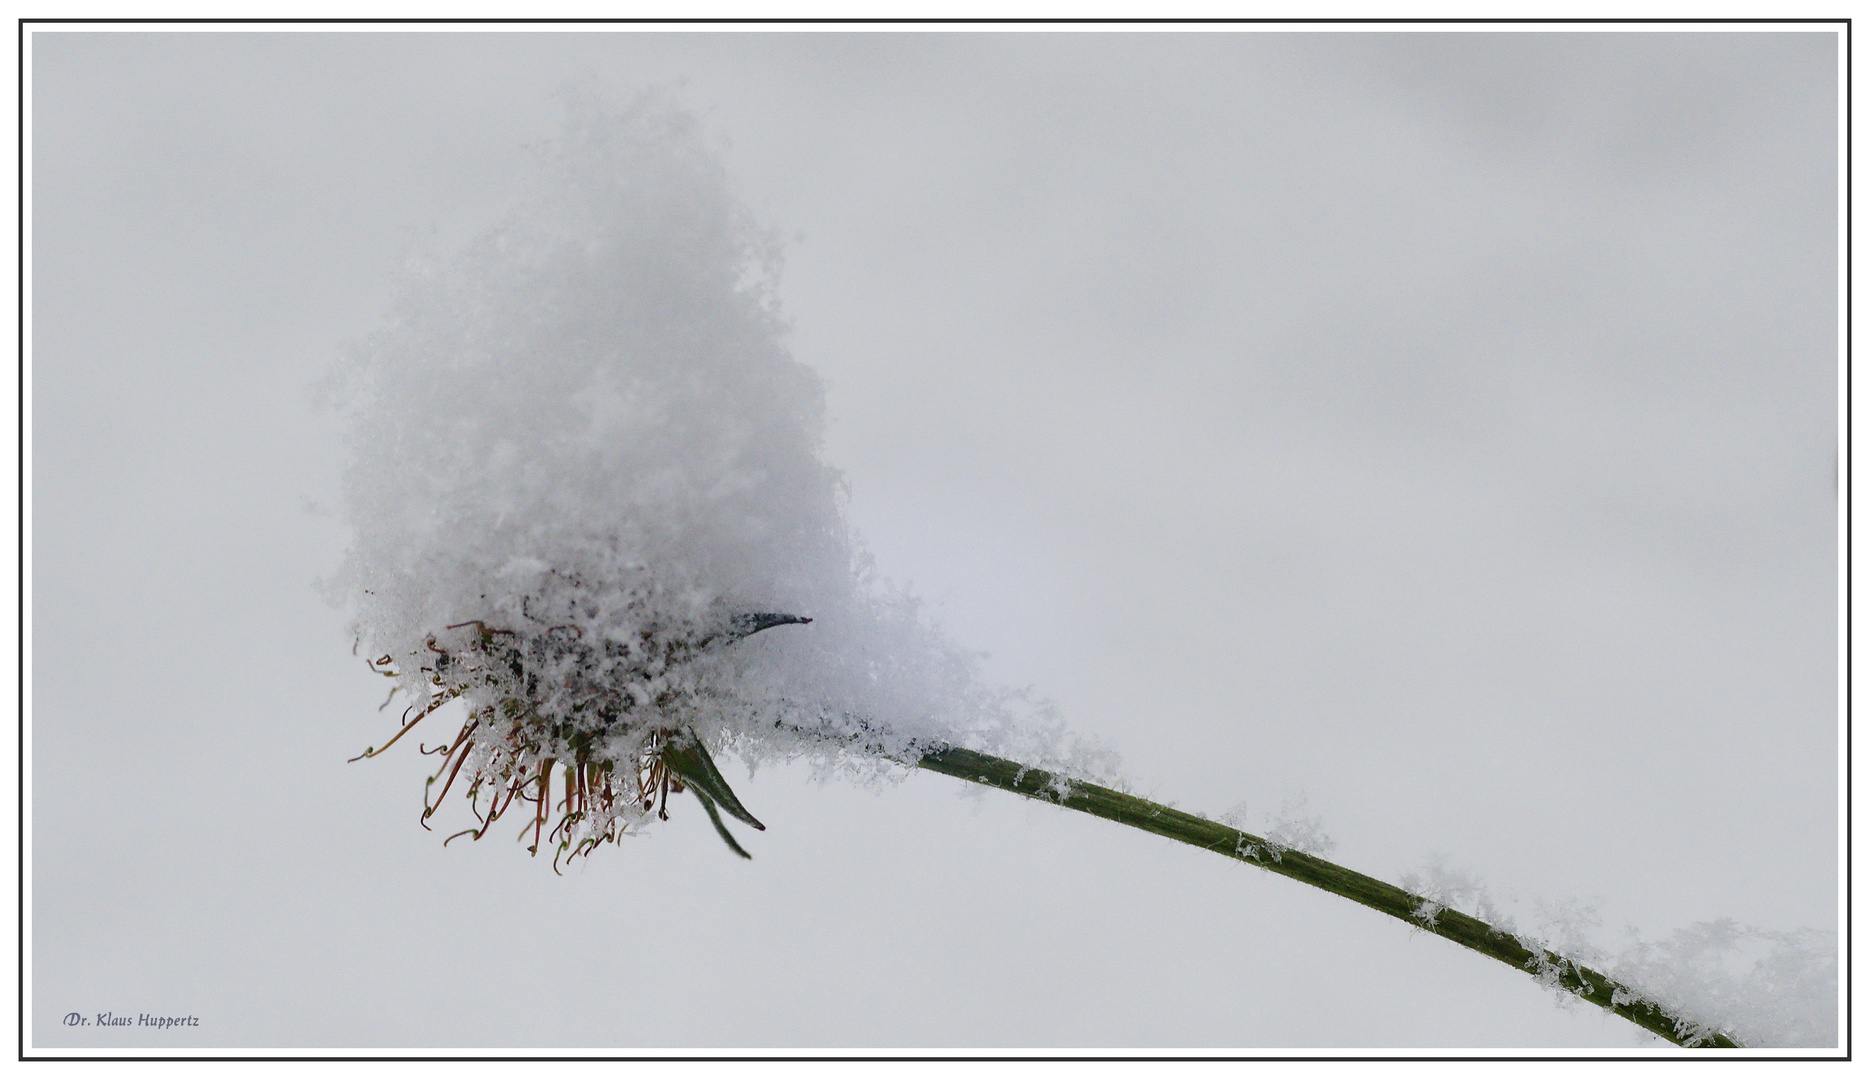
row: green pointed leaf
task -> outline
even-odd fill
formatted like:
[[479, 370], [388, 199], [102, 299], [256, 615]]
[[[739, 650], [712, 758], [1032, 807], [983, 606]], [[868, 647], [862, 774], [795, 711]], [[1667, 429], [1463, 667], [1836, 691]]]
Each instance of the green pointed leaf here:
[[751, 859], [751, 855], [742, 848], [725, 826], [721, 819], [714, 802], [699, 786], [690, 788], [703, 806], [717, 832], [733, 852], [746, 859]]
[[691, 732], [684, 732], [667, 742], [660, 754], [665, 765], [699, 793], [704, 793], [732, 816], [762, 832], [766, 828], [741, 805], [698, 737]]

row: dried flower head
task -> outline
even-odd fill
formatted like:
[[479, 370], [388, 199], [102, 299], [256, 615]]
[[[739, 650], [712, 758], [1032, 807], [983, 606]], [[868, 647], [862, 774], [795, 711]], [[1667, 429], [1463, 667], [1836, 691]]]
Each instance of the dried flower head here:
[[[620, 836], [651, 811], [666, 821], [669, 795], [691, 789], [732, 851], [749, 858], [720, 820], [719, 808], [756, 829], [765, 829], [738, 801], [700, 738], [681, 718], [708, 687], [695, 676], [700, 658], [775, 626], [810, 623], [810, 618], [774, 613], [740, 614], [669, 626], [639, 620], [620, 633], [614, 621], [601, 632], [572, 621], [548, 624], [528, 614], [523, 629], [503, 628], [478, 619], [451, 625], [424, 641], [429, 656], [416, 670], [427, 697], [405, 711], [403, 726], [382, 748], [370, 747], [357, 760], [381, 754], [442, 705], [461, 697], [469, 703], [468, 718], [453, 739], [423, 753], [441, 755], [441, 766], [428, 782], [443, 784], [432, 801], [424, 794], [423, 827], [466, 769], [466, 795], [480, 826], [454, 833], [478, 839], [517, 802], [532, 803], [530, 852], [538, 853], [542, 840], [570, 860]], [[408, 675], [388, 654], [371, 661], [372, 669], [405, 685]]]

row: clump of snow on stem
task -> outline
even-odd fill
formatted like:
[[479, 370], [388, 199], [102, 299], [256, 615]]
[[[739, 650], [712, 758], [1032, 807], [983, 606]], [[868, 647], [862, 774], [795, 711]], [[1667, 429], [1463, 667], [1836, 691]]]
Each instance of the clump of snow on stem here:
[[[1305, 813], [1308, 797], [1300, 793], [1284, 800], [1277, 814], [1266, 813], [1261, 831], [1264, 847], [1251, 843], [1243, 837], [1236, 846], [1235, 855], [1260, 861], [1263, 855], [1280, 862], [1285, 851], [1294, 850], [1321, 858], [1327, 857], [1336, 847], [1336, 841], [1323, 829], [1322, 816]], [[1215, 819], [1220, 823], [1244, 832], [1250, 817], [1250, 806], [1243, 801]]]
[[1691, 925], [1658, 942], [1635, 940], [1609, 964], [1610, 971], [1649, 998], [1692, 1018], [1706, 1030], [1726, 1030], [1742, 1045], [1762, 1047], [1834, 1047], [1839, 1045], [1838, 1006], [1839, 940], [1836, 932], [1805, 929], [1789, 932], [1765, 931], [1725, 918]]
[[1612, 993], [1615, 1003], [1652, 1002], [1678, 1018], [1677, 1033], [1691, 1047], [1718, 1032], [1747, 1047], [1828, 1047], [1837, 1045], [1838, 939], [1836, 933], [1813, 930], [1778, 932], [1743, 926], [1730, 917], [1695, 923], [1660, 941], [1644, 941], [1634, 927], [1627, 929], [1628, 944], [1616, 954], [1594, 944], [1591, 935], [1601, 923], [1594, 907], [1576, 902], [1539, 905], [1540, 928], [1517, 938], [1536, 952], [1547, 948], [1575, 964], [1590, 966], [1623, 984]]
[[[977, 657], [948, 643], [909, 595], [883, 587], [845, 521], [843, 477], [821, 459], [826, 394], [819, 378], [790, 354], [776, 292], [780, 247], [742, 208], [693, 118], [649, 95], [621, 109], [587, 96], [572, 100], [564, 133], [541, 154], [539, 175], [525, 204], [454, 259], [412, 267], [389, 323], [355, 349], [333, 381], [333, 397], [348, 414], [353, 459], [345, 476], [346, 508], [356, 538], [331, 592], [354, 607], [360, 644], [418, 705], [445, 687], [541, 736], [540, 761], [602, 745], [618, 761], [678, 729], [754, 762], [805, 755], [833, 765], [883, 771], [935, 744], [968, 742], [989, 750], [1049, 736], [1022, 723], [1044, 707], [979, 679]], [[810, 618], [741, 637], [722, 629], [754, 612]], [[479, 675], [452, 681], [449, 673], [472, 661]]]
[[1306, 813], [1308, 799], [1302, 793], [1285, 801], [1276, 815], [1269, 815], [1264, 838], [1276, 854], [1290, 849], [1322, 858], [1327, 856], [1336, 848], [1336, 841], [1324, 831], [1321, 816]]
[[1614, 954], [1594, 941], [1602, 922], [1594, 905], [1579, 901], [1535, 902], [1534, 929], [1518, 931], [1515, 918], [1501, 909], [1476, 874], [1434, 858], [1425, 866], [1402, 876], [1400, 885], [1423, 899], [1414, 917], [1431, 929], [1442, 911], [1461, 910], [1514, 937], [1535, 954], [1533, 975], [1565, 1004], [1578, 1000], [1560, 981], [1581, 967], [1593, 969], [1622, 985], [1611, 992], [1615, 1004], [1649, 1001], [1680, 1020], [1677, 1032], [1688, 1046], [1719, 1032], [1748, 1047], [1830, 1047], [1838, 1045], [1839, 938], [1835, 932], [1806, 929], [1782, 933], [1744, 926], [1728, 918], [1693, 924], [1660, 941], [1645, 941], [1630, 927], [1627, 946]]
[[1422, 898], [1412, 917], [1427, 927], [1434, 928], [1439, 913], [1449, 909], [1466, 912], [1490, 924], [1506, 929], [1505, 919], [1478, 878], [1470, 872], [1447, 865], [1442, 857], [1434, 856], [1426, 866], [1404, 874], [1399, 883], [1406, 890]]

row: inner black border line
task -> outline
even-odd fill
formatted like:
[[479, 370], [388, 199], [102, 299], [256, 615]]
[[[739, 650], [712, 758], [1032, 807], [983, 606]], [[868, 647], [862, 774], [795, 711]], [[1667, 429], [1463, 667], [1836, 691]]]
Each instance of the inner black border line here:
[[[19, 974], [19, 1061], [504, 1061], [1353, 1061], [1680, 1061], [1676, 1056], [1525, 1056], [1521, 1054], [1334, 1054], [1238, 1056], [1208, 1054], [1009, 1054], [1005, 1056], [960, 1056], [956, 1054], [708, 1054], [696, 1056], [605, 1054], [478, 1054], [351, 1056], [311, 1056], [288, 1054], [26, 1054], [26, 546], [26, 39], [28, 26], [254, 26], [341, 24], [349, 26], [616, 26], [623, 23], [662, 26], [797, 26], [804, 23], [849, 26], [1295, 26], [1666, 26], [1841, 26], [1837, 47], [1844, 72], [1844, 98], [1838, 109], [1838, 124], [1844, 133], [1844, 292], [1837, 300], [1844, 313], [1844, 356], [1840, 365], [1844, 403], [1844, 457], [1839, 478], [1848, 478], [1851, 455], [1851, 19], [1686, 19], [1583, 19], [1454, 19], [1140, 19], [1121, 17], [1098, 19], [829, 19], [752, 19], [649, 17], [642, 19], [338, 19], [332, 16], [315, 19], [42, 19], [21, 16], [17, 33], [17, 173], [15, 319], [19, 394], [18, 593], [19, 603], [17, 774], [17, 926]], [[1844, 1010], [1843, 1056], [1721, 1056], [1703, 1061], [1851, 1061], [1851, 744], [1851, 492], [1845, 483], [1839, 510], [1844, 530], [1844, 936], [1839, 994]]]
[[41, 18], [20, 17], [20, 24], [102, 24], [125, 25], [162, 24], [298, 25], [307, 24], [483, 25], [494, 24], [543, 25], [779, 25], [824, 24], [853, 26], [872, 25], [1418, 25], [1615, 25], [1842, 24], [1847, 32], [1852, 19], [1811, 17], [1651, 18], [1629, 17], [1603, 18], [1572, 17], [1552, 18], [1519, 17], [1488, 19], [1447, 17], [1381, 18], [1333, 17], [1329, 18], [1113, 17], [1092, 18], [1048, 17], [1021, 18], [1015, 17], [888, 17], [866, 18], [806, 17], [745, 18], [733, 17], [623, 17], [601, 18], [548, 17], [532, 18], [506, 17], [451, 18], [437, 17], [310, 17], [306, 18], [262, 17]]

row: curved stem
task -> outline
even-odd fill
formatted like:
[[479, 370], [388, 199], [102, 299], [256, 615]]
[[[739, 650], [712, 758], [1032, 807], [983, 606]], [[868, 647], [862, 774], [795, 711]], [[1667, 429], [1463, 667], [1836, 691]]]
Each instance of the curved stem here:
[[1269, 845], [1266, 839], [1165, 806], [1097, 785], [1061, 777], [986, 754], [953, 747], [926, 752], [915, 764], [930, 771], [1044, 800], [1241, 860], [1356, 902], [1529, 973], [1616, 1014], [1675, 1044], [1726, 1048], [1739, 1046], [1731, 1038], [1674, 1015], [1629, 987], [1549, 950], [1528, 948], [1515, 936], [1456, 910], [1428, 908], [1424, 897], [1299, 851]]

